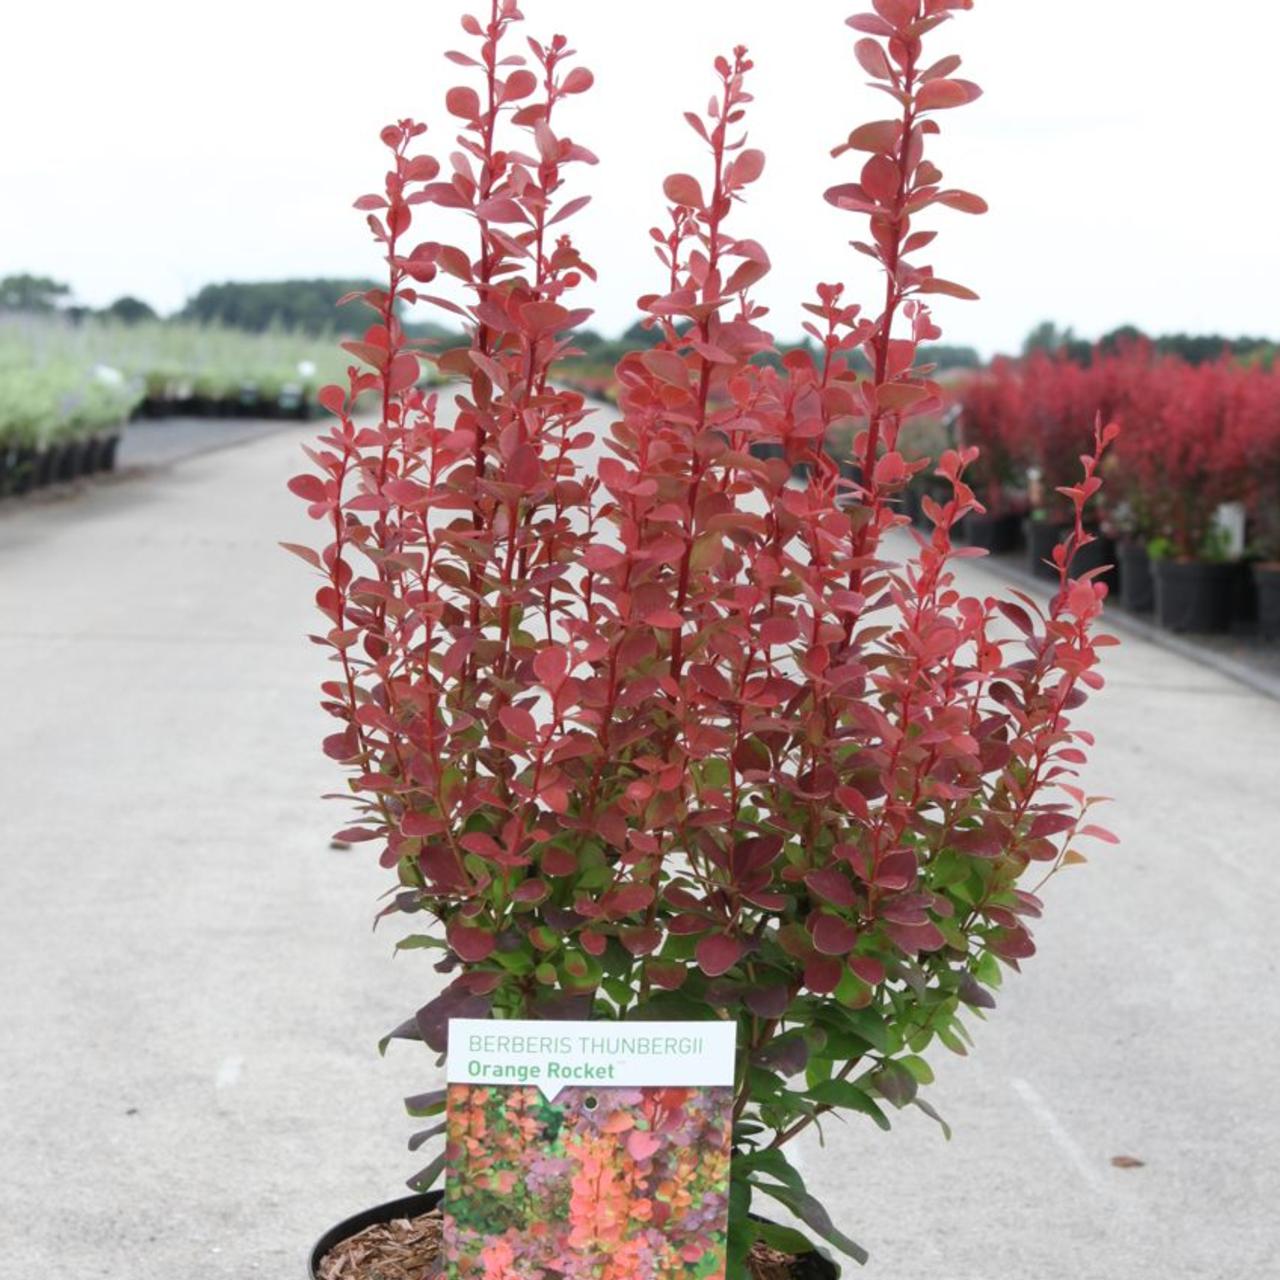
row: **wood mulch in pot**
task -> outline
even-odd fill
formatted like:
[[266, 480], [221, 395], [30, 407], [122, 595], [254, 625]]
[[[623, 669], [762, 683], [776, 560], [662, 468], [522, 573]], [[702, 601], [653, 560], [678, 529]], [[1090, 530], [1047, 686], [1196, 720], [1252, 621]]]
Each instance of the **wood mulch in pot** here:
[[[339, 1243], [320, 1263], [319, 1280], [432, 1280], [443, 1275], [442, 1218], [437, 1210], [424, 1215], [373, 1225]], [[793, 1258], [757, 1241], [748, 1260], [751, 1280], [791, 1280]]]

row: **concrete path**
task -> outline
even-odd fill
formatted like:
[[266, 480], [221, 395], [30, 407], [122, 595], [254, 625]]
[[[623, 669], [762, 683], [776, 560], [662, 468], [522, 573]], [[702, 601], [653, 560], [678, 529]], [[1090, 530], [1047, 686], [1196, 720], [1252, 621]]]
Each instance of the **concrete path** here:
[[[93, 489], [70, 511], [60, 503], [0, 515], [0, 1280], [61, 1276], [149, 1280], [301, 1277], [309, 1243], [341, 1215], [397, 1193], [414, 1166], [399, 1098], [436, 1082], [429, 1057], [405, 1045], [378, 1059], [376, 1038], [431, 993], [435, 977], [420, 956], [391, 957], [392, 934], [368, 929], [384, 877], [364, 854], [327, 848], [343, 811], [316, 798], [339, 780], [317, 745], [327, 723], [314, 704], [325, 664], [304, 638], [313, 625], [308, 572], [274, 543], [310, 536], [300, 505], [283, 491], [307, 427], [183, 463], [151, 479]], [[1110, 662], [1111, 686], [1087, 714], [1101, 741], [1090, 781], [1119, 800], [1105, 817], [1125, 842], [1055, 882], [1037, 958], [1013, 980], [966, 1062], [939, 1051], [933, 1100], [957, 1130], [952, 1144], [913, 1112], [886, 1136], [866, 1122], [834, 1127], [800, 1154], [815, 1189], [834, 1198], [843, 1227], [873, 1251], [868, 1276], [897, 1280], [1262, 1280], [1280, 1274], [1276, 963], [1280, 902], [1280, 707], [1184, 659], [1134, 639]], [[1113, 1156], [1137, 1157], [1143, 1168], [1113, 1168]]]

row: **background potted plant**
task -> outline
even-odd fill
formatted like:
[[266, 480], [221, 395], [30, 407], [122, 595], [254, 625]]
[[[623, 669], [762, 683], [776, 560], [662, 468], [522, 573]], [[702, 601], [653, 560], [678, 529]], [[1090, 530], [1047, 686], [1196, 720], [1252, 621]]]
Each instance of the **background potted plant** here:
[[960, 530], [970, 544], [998, 554], [1016, 551], [1020, 545], [1023, 524], [1028, 514], [1023, 383], [1014, 362], [1002, 358], [995, 361], [984, 376], [968, 379], [960, 398], [957, 431], [960, 446], [977, 448], [978, 455], [969, 471], [969, 481], [985, 508], [984, 514], [972, 513], [965, 518]]
[[[999, 540], [990, 550], [1013, 550], [1012, 522], [1017, 515], [1024, 515], [1028, 569], [1036, 576], [1052, 581], [1058, 573], [1052, 549], [1070, 535], [1074, 527], [1070, 505], [1061, 494], [1078, 470], [1082, 425], [1091, 422], [1104, 405], [1093, 370], [1066, 352], [1038, 350], [1019, 360], [997, 358], [987, 371], [966, 380], [959, 397], [959, 436], [980, 450], [974, 476], [981, 498], [1003, 517], [997, 529], [985, 530], [978, 526], [978, 545], [987, 546], [987, 537]], [[1090, 523], [1091, 541], [1078, 549], [1072, 572], [1111, 568], [1115, 550], [1109, 537], [1099, 536], [1096, 520]]]
[[[460, 132], [450, 172], [417, 148], [425, 127], [405, 118], [381, 133], [390, 154], [386, 187], [357, 201], [388, 261], [388, 285], [362, 294], [375, 319], [356, 341], [348, 383], [318, 392], [332, 420], [290, 486], [328, 531], [321, 547], [291, 547], [315, 570], [332, 670], [322, 703], [336, 724], [323, 749], [347, 770], [357, 815], [340, 839], [373, 844], [398, 886], [383, 914], [435, 922], [401, 944], [439, 951], [448, 986], [390, 1034], [440, 1049], [451, 1016], [733, 1019], [739, 1027], [728, 1273], [739, 1278], [764, 1249], [801, 1254], [807, 1238], [749, 1215], [753, 1203], [779, 1202], [816, 1237], [861, 1260], [867, 1256], [803, 1185], [787, 1145], [826, 1116], [859, 1114], [886, 1128], [893, 1108], [923, 1108], [930, 1045], [965, 1051], [964, 1011], [990, 1009], [1003, 973], [1035, 952], [1029, 926], [1042, 902], [1021, 880], [1034, 863], [1044, 881], [1080, 856], [1090, 802], [1073, 780], [1089, 739], [1070, 718], [1100, 680], [1095, 628], [1106, 589], [1066, 573], [1113, 429], [1098, 430], [1081, 478], [1061, 490], [1073, 526], [1054, 551], [1059, 586], [1052, 603], [965, 596], [951, 573], [953, 528], [978, 505], [965, 477], [974, 451], [946, 451], [936, 465], [951, 497], [925, 503], [931, 534], [910, 541], [894, 502], [926, 463], [898, 452], [901, 423], [939, 406], [938, 388], [914, 369], [917, 343], [937, 338], [929, 295], [974, 296], [919, 261], [926, 209], [984, 210], [978, 197], [948, 186], [924, 153], [940, 114], [979, 96], [951, 58], [926, 58], [922, 39], [969, 0], [882, 0], [852, 20], [859, 63], [894, 102], [895, 117], [854, 128], [835, 153], [854, 156], [854, 178], [827, 191], [830, 203], [868, 221], [870, 239], [858, 245], [885, 269], [884, 310], [865, 316], [837, 284], [820, 284], [808, 311], [818, 350], [790, 352], [777, 368], [754, 360], [773, 346], [751, 289], [770, 268], [764, 248], [736, 230], [738, 204], [765, 164], [743, 135], [751, 63], [742, 47], [717, 60], [710, 110], [685, 117], [706, 157], [702, 173], [668, 177], [666, 221], [652, 233], [662, 272], [641, 306], [658, 342], [618, 363], [619, 419], [589, 427], [590, 405], [553, 376], [587, 313], [573, 297], [591, 269], [563, 227], [586, 199], [564, 193], [565, 173], [595, 157], [570, 137], [566, 107], [592, 84], [563, 39], [514, 43], [515, 0], [494, 0], [486, 17], [463, 19], [475, 49], [449, 55], [478, 80], [445, 95]], [[397, 306], [430, 299], [466, 325], [467, 345], [429, 358], [456, 383], [453, 415], [418, 384], [425, 354], [404, 336]], [[821, 442], [852, 419], [862, 484], [843, 479]], [[469, 227], [470, 246], [418, 237], [423, 205], [436, 235], [453, 218]], [[421, 1200], [375, 1209], [365, 1222], [427, 1208]], [[436, 1119], [444, 1096], [410, 1099], [411, 1112]], [[442, 1173], [443, 1154], [411, 1182], [425, 1191]], [[782, 457], [755, 457], [755, 443], [779, 444]]]
[[1224, 361], [1197, 367], [1179, 366], [1169, 379], [1170, 386], [1158, 416], [1136, 438], [1124, 462], [1137, 470], [1156, 533], [1148, 546], [1153, 562], [1157, 621], [1175, 631], [1218, 632], [1230, 629], [1237, 571], [1230, 560], [1230, 545], [1218, 518], [1219, 507], [1242, 492], [1247, 466], [1243, 372]]
[[[1257, 592], [1257, 619], [1259, 634], [1266, 639], [1280, 639], [1280, 394], [1273, 394], [1258, 408], [1252, 453], [1247, 503], [1249, 519], [1249, 548], [1253, 557], [1252, 571]], [[1280, 393], [1280, 378], [1273, 369], [1269, 379], [1271, 391]]]

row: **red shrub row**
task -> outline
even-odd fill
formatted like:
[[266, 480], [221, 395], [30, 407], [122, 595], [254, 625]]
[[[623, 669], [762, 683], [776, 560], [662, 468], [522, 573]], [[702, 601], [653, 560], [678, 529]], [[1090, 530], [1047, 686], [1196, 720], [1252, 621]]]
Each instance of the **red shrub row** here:
[[[1122, 423], [1123, 433], [1108, 464], [1110, 514], [1129, 532], [1142, 537], [1165, 537], [1179, 557], [1202, 554], [1210, 537], [1216, 508], [1237, 499], [1247, 503], [1258, 550], [1270, 557], [1280, 552], [1280, 370], [1223, 359], [1199, 366], [1156, 353], [1145, 343], [1111, 353], [1096, 352], [1087, 366], [1057, 354], [1038, 352], [1022, 360], [1001, 359], [962, 387], [960, 429], [964, 443], [982, 449], [978, 488], [991, 508], [1006, 510], [1029, 491], [1045, 519], [1067, 516], [1055, 507], [1057, 490], [1078, 471], [1081, 430], [1099, 414]], [[1028, 487], [1028, 476], [1038, 471], [1040, 484]]]

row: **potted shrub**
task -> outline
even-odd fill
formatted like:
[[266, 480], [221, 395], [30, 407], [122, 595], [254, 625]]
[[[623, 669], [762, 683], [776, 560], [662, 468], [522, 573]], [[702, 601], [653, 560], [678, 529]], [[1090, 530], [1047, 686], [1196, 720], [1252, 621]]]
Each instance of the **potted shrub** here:
[[[1071, 506], [1060, 495], [1077, 469], [1081, 425], [1091, 422], [1102, 407], [1093, 367], [1079, 364], [1064, 352], [1037, 351], [1022, 360], [998, 359], [985, 372], [968, 378], [961, 393], [960, 437], [981, 450], [974, 478], [983, 501], [1000, 516], [988, 526], [976, 525], [977, 546], [995, 538], [1003, 550], [1016, 541], [1015, 521], [1025, 526], [1028, 568], [1035, 576], [1052, 580], [1058, 575], [1053, 549], [1073, 532]], [[1090, 524], [1093, 539], [1079, 551], [1073, 571], [1108, 570], [1115, 560], [1110, 537], [1099, 537], [1097, 524]]]
[[[1051, 581], [1055, 575], [1054, 548], [1068, 536], [1072, 527], [1069, 507], [1059, 491], [1068, 484], [1078, 468], [1080, 424], [1092, 422], [1100, 407], [1087, 369], [1064, 352], [1035, 351], [1022, 362], [1024, 384], [1021, 429], [1029, 479], [1028, 488], [1029, 515], [1026, 526], [1028, 566], [1035, 575]], [[1107, 549], [1096, 541], [1090, 544], [1094, 558]]]
[[[418, 148], [425, 126], [404, 118], [381, 133], [390, 159], [385, 189], [357, 201], [388, 261], [387, 285], [360, 296], [373, 313], [344, 386], [325, 385], [317, 398], [332, 418], [291, 487], [326, 530], [323, 545], [290, 547], [319, 574], [320, 643], [334, 663], [322, 700], [336, 724], [323, 749], [346, 769], [357, 812], [339, 839], [372, 844], [397, 886], [383, 913], [425, 923], [401, 945], [438, 952], [447, 987], [390, 1034], [440, 1051], [450, 1017], [734, 1020], [738, 1030], [727, 1275], [736, 1279], [825, 1243], [863, 1260], [850, 1224], [833, 1222], [788, 1160], [788, 1144], [828, 1115], [861, 1115], [884, 1128], [897, 1107], [925, 1110], [931, 1045], [965, 1051], [964, 1012], [991, 1008], [1004, 971], [1032, 955], [1038, 884], [1080, 857], [1079, 837], [1105, 838], [1074, 779], [1088, 736], [1073, 726], [1074, 710], [1096, 689], [1102, 585], [1066, 572], [1113, 428], [1097, 431], [1081, 477], [1062, 487], [1074, 523], [1055, 555], [1059, 588], [1047, 612], [1030, 600], [966, 597], [951, 573], [955, 525], [978, 507], [966, 476], [974, 451], [946, 451], [935, 467], [950, 497], [924, 503], [931, 527], [903, 562], [897, 498], [925, 464], [898, 451], [902, 422], [938, 406], [938, 388], [915, 369], [916, 343], [936, 339], [930, 295], [973, 296], [920, 261], [926, 210], [983, 211], [978, 197], [945, 185], [924, 151], [940, 114], [979, 95], [951, 58], [926, 57], [922, 39], [969, 0], [882, 0], [854, 19], [859, 63], [895, 99], [898, 117], [855, 128], [836, 153], [853, 156], [854, 178], [827, 191], [830, 203], [870, 222], [866, 251], [886, 269], [885, 309], [865, 316], [838, 284], [821, 284], [808, 309], [817, 349], [789, 353], [777, 368], [754, 359], [773, 347], [752, 289], [770, 268], [764, 248], [737, 230], [738, 207], [765, 164], [743, 138], [751, 63], [742, 47], [717, 60], [710, 111], [687, 117], [705, 162], [666, 179], [658, 288], [640, 302], [657, 343], [618, 362], [619, 417], [605, 426], [555, 374], [587, 312], [575, 299], [589, 266], [565, 228], [586, 197], [565, 191], [566, 175], [595, 156], [571, 137], [572, 99], [592, 85], [565, 42], [514, 41], [515, 0], [495, 0], [487, 17], [463, 20], [477, 47], [450, 56], [476, 74], [444, 99], [461, 132], [450, 171]], [[398, 307], [431, 298], [467, 327], [467, 345], [433, 358], [453, 387], [454, 413], [418, 384], [425, 355], [400, 326]], [[422, 1197], [377, 1208], [330, 1233], [312, 1261], [360, 1229], [429, 1210]], [[821, 442], [853, 417], [862, 484], [843, 479]], [[430, 1121], [414, 1148], [439, 1135], [442, 1092], [409, 1100]], [[807, 1237], [751, 1216], [772, 1200], [806, 1225]], [[446, 1163], [440, 1154], [410, 1184], [425, 1193]], [[756, 443], [780, 444], [783, 457], [756, 458]], [[466, 248], [449, 235], [451, 220], [468, 227]]]
[[1230, 630], [1238, 571], [1230, 559], [1230, 547], [1216, 516], [1222, 504], [1237, 497], [1245, 485], [1249, 398], [1243, 395], [1247, 372], [1225, 360], [1201, 366], [1177, 365], [1169, 370], [1170, 387], [1158, 419], [1136, 437], [1133, 453], [1125, 460], [1140, 468], [1144, 504], [1152, 513], [1156, 535], [1148, 546], [1153, 562], [1157, 621], [1171, 630], [1213, 633]]
[[0, 374], [0, 395], [5, 421], [4, 431], [11, 448], [8, 487], [12, 494], [21, 495], [49, 484], [53, 479], [57, 457], [52, 441], [57, 429], [59, 413], [59, 385], [46, 368], [8, 370]]
[[969, 543], [996, 554], [1019, 550], [1024, 522], [1029, 514], [1026, 486], [1027, 458], [1022, 379], [1015, 362], [999, 357], [984, 373], [967, 379], [961, 392], [957, 426], [960, 445], [979, 450], [971, 471], [970, 482], [986, 510], [968, 515], [959, 529]]
[[1250, 459], [1250, 482], [1247, 501], [1250, 527], [1249, 545], [1253, 558], [1252, 570], [1256, 591], [1257, 622], [1259, 634], [1266, 639], [1280, 639], [1280, 371], [1273, 369], [1257, 375], [1257, 382], [1271, 393], [1257, 405], [1253, 422], [1255, 427]]

